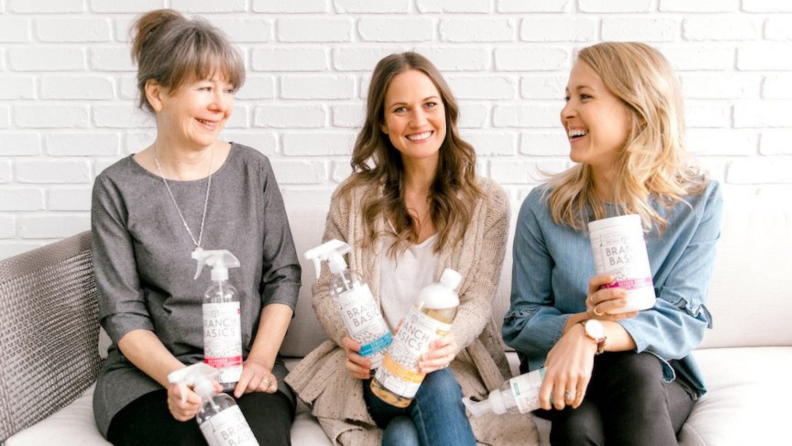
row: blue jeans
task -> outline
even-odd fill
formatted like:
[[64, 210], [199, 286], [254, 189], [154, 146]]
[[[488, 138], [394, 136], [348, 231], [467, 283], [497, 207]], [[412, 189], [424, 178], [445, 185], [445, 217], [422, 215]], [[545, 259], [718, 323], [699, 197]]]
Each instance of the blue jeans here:
[[462, 402], [461, 390], [450, 370], [442, 369], [427, 375], [417, 393], [415, 398], [407, 408], [398, 408], [381, 401], [370, 389], [370, 380], [363, 381], [364, 389], [364, 397], [369, 413], [378, 426], [385, 430], [382, 446], [400, 445], [445, 446], [475, 446], [476, 442]]

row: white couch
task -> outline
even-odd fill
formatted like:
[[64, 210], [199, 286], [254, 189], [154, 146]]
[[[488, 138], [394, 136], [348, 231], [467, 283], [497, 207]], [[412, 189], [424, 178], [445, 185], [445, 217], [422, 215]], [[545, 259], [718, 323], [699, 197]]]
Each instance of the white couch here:
[[[682, 445], [763, 445], [790, 444], [785, 424], [791, 414], [792, 388], [787, 384], [792, 371], [792, 209], [778, 209], [779, 205], [758, 195], [731, 201], [727, 198], [722, 235], [708, 304], [714, 319], [714, 326], [695, 355], [705, 375], [710, 392], [698, 401], [680, 436]], [[0, 438], [8, 446], [58, 445], [63, 446], [87, 446], [107, 444], [96, 429], [91, 408], [92, 382], [100, 364], [96, 347], [97, 332], [95, 298], [90, 272], [85, 273], [86, 281], [73, 294], [84, 295], [86, 305], [70, 305], [54, 309], [54, 315], [43, 321], [32, 318], [28, 321], [30, 310], [9, 310], [7, 302], [15, 290], [5, 285], [36, 271], [56, 284], [61, 282], [57, 263], [79, 254], [85, 257], [89, 248], [89, 233], [84, 233], [69, 241], [64, 241], [0, 262], [0, 316], [3, 328], [0, 337]], [[296, 314], [282, 350], [290, 367], [326, 338], [314, 316], [310, 303], [314, 267], [303, 262], [303, 284]], [[55, 342], [41, 348], [47, 362], [66, 364], [60, 367], [75, 368], [80, 380], [51, 378], [62, 369], [38, 373], [51, 379], [47, 388], [30, 386], [30, 376], [37, 365], [27, 365], [23, 353], [10, 351], [36, 333], [46, 333], [33, 344]], [[322, 236], [326, 208], [314, 207], [289, 209], [290, 222], [299, 253], [317, 244]], [[307, 406], [301, 403], [292, 431], [292, 441], [295, 446], [330, 444]], [[508, 307], [511, 270], [511, 251], [509, 247], [503, 271], [502, 283], [493, 306], [493, 315], [498, 322]], [[75, 366], [70, 354], [63, 358], [63, 350], [79, 343], [83, 365]], [[61, 331], [75, 329], [73, 321], [81, 311], [88, 321], [77, 323], [76, 332], [64, 334], [66, 340], [50, 341]], [[549, 422], [537, 419], [543, 444], [548, 444]], [[8, 326], [27, 326], [35, 323], [34, 329], [9, 333]], [[35, 299], [37, 291], [23, 284], [23, 290]], [[509, 353], [514, 371], [517, 366], [515, 353]], [[512, 229], [518, 207], [516, 202], [512, 216]], [[52, 388], [69, 390], [53, 395]]]

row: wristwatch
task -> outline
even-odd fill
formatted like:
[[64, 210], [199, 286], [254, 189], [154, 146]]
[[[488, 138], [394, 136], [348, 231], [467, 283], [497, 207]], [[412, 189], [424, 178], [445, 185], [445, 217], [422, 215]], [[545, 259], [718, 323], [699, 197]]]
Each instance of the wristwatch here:
[[597, 343], [597, 349], [596, 354], [598, 355], [604, 352], [605, 347], [605, 343], [607, 339], [605, 328], [603, 324], [599, 320], [593, 319], [590, 319], [579, 322], [583, 327], [585, 335]]

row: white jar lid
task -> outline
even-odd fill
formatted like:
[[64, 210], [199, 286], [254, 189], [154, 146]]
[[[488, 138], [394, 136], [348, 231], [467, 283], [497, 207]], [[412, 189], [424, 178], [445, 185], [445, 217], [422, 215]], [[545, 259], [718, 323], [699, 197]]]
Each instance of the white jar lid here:
[[639, 214], [631, 214], [627, 215], [607, 218], [594, 221], [588, 223], [589, 232], [594, 232], [608, 228], [620, 226], [630, 227], [633, 226], [641, 228], [641, 220]]

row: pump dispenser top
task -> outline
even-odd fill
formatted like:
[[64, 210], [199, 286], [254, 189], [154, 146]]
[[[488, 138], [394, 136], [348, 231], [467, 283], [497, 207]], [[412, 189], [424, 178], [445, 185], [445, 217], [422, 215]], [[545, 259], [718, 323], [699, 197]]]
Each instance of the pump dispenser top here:
[[194, 392], [205, 400], [211, 398], [216, 392], [214, 385], [212, 381], [220, 372], [216, 369], [202, 362], [193, 364], [184, 368], [171, 372], [168, 376], [168, 381], [174, 384], [178, 384], [181, 392], [181, 399], [182, 403], [186, 402], [187, 394], [187, 386], [193, 386]]
[[194, 279], [197, 279], [200, 275], [205, 264], [212, 267], [211, 277], [212, 281], [223, 281], [228, 280], [228, 268], [236, 268], [240, 266], [239, 260], [227, 250], [213, 250], [197, 251], [192, 252], [192, 258], [198, 262], [198, 267]]
[[347, 264], [343, 257], [344, 254], [351, 252], [351, 246], [337, 239], [333, 239], [315, 248], [309, 250], [305, 252], [305, 258], [313, 261], [315, 266], [316, 278], [320, 277], [321, 268], [320, 261], [327, 261], [331, 272], [337, 274], [343, 271], [347, 268]]

